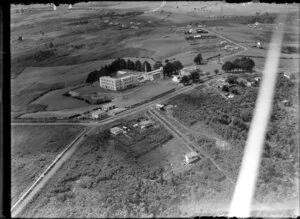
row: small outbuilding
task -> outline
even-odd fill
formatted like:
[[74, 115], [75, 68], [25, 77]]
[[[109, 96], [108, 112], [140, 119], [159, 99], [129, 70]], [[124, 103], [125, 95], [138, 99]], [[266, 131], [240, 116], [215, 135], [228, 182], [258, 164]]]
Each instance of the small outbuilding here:
[[192, 163], [198, 160], [199, 158], [200, 160], [199, 154], [193, 151], [191, 152], [190, 152], [186, 154], [185, 155], [185, 162], [188, 164]]
[[156, 108], [160, 110], [164, 110], [164, 105], [160, 104], [156, 104]]
[[143, 129], [151, 127], [153, 124], [153, 122], [149, 120], [144, 121], [140, 122], [140, 126], [142, 130]]
[[110, 129], [110, 131], [113, 135], [117, 135], [122, 134], [124, 133], [123, 129], [119, 127], [114, 127]]
[[116, 108], [116, 107], [113, 103], [110, 103], [106, 104], [102, 106], [102, 110], [108, 111]]

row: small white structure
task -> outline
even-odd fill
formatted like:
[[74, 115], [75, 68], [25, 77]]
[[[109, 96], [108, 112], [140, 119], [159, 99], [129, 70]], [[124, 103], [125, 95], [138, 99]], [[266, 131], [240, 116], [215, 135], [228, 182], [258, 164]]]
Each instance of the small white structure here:
[[92, 112], [91, 116], [92, 114], [92, 118], [97, 119], [106, 117], [107, 115], [105, 111], [98, 109], [100, 110], [97, 110], [93, 112]]
[[191, 29], [188, 30], [189, 33], [194, 34], [196, 33], [196, 30], [191, 28]]
[[181, 78], [181, 76], [173, 76], [172, 81], [178, 83], [180, 82]]
[[124, 71], [117, 71], [117, 74], [122, 74], [120, 75], [125, 74], [128, 72]]
[[227, 44], [227, 41], [222, 41], [218, 44], [222, 45]]
[[141, 129], [144, 129], [152, 126], [153, 124], [153, 122], [149, 120], [144, 121], [140, 122]]
[[116, 107], [113, 103], [110, 103], [106, 104], [102, 106], [102, 110], [108, 111], [116, 108]]
[[122, 129], [118, 127], [114, 127], [110, 129], [110, 132], [115, 135], [123, 134], [124, 133], [123, 129]]
[[56, 11], [57, 9], [56, 5], [54, 3], [53, 5], [53, 10]]
[[79, 95], [79, 93], [73, 91], [69, 91], [68, 94], [73, 97], [78, 97]]
[[70, 4], [68, 8], [71, 9], [72, 9], [72, 5]]
[[193, 162], [199, 159], [199, 155], [195, 152], [194, 151], [190, 152], [186, 154], [185, 155], [185, 162], [188, 164]]
[[201, 35], [194, 35], [194, 39], [201, 39]]
[[230, 99], [234, 97], [234, 95], [233, 94], [229, 94], [228, 97], [229, 99], [230, 97]]
[[290, 75], [286, 73], [284, 73], [283, 76], [289, 79], [290, 79]]
[[260, 81], [261, 79], [261, 77], [255, 77], [254, 80], [256, 81]]
[[164, 105], [160, 104], [156, 104], [156, 108], [160, 110], [164, 109]]

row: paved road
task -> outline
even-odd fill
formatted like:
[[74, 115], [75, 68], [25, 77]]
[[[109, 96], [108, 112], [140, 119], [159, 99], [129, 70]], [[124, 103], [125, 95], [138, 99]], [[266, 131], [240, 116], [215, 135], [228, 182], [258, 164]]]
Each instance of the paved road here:
[[178, 95], [189, 91], [193, 89], [197, 86], [200, 86], [198, 85], [195, 86], [183, 87], [175, 91], [174, 92], [145, 104], [132, 109], [127, 110], [113, 117], [109, 117], [109, 118], [98, 121], [91, 121], [81, 122], [83, 121], [77, 122], [14, 122], [10, 124], [12, 125], [74, 125], [93, 126], [97, 126], [109, 123], [119, 119], [133, 114], [144, 110], [149, 107], [157, 103], [165, 101]]
[[85, 135], [90, 133], [94, 128], [87, 128], [82, 132], [63, 150], [56, 158], [45, 170], [39, 177], [32, 185], [28, 190], [23, 193], [23, 194], [18, 200], [12, 207], [11, 209], [11, 213], [12, 217], [18, 217], [18, 216], [26, 206], [32, 199], [49, 180], [57, 171], [63, 164], [76, 150], [81, 144], [85, 138]]

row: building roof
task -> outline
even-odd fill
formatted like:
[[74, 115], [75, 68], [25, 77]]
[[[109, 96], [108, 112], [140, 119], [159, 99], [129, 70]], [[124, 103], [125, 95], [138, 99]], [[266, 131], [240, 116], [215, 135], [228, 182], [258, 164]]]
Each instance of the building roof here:
[[198, 153], [197, 153], [193, 151], [188, 153], [185, 155], [188, 159], [190, 159], [198, 156]]
[[97, 110], [92, 112], [92, 114], [99, 114], [106, 113], [106, 112], [100, 109]]
[[121, 132], [122, 131], [123, 133], [123, 130], [119, 127], [114, 127], [109, 130], [114, 133]]
[[140, 125], [143, 126], [148, 125], [154, 123], [150, 120], [148, 120], [140, 122]]

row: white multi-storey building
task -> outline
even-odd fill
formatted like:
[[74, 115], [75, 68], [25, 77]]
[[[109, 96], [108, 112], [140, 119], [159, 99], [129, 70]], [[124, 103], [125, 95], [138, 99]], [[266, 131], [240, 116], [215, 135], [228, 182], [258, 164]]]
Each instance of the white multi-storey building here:
[[115, 78], [107, 76], [101, 77], [99, 78], [100, 86], [101, 87], [107, 89], [113, 90], [115, 91], [125, 89], [134, 86], [138, 83], [138, 77], [135, 75], [127, 75], [129, 76], [118, 77], [120, 78]]

